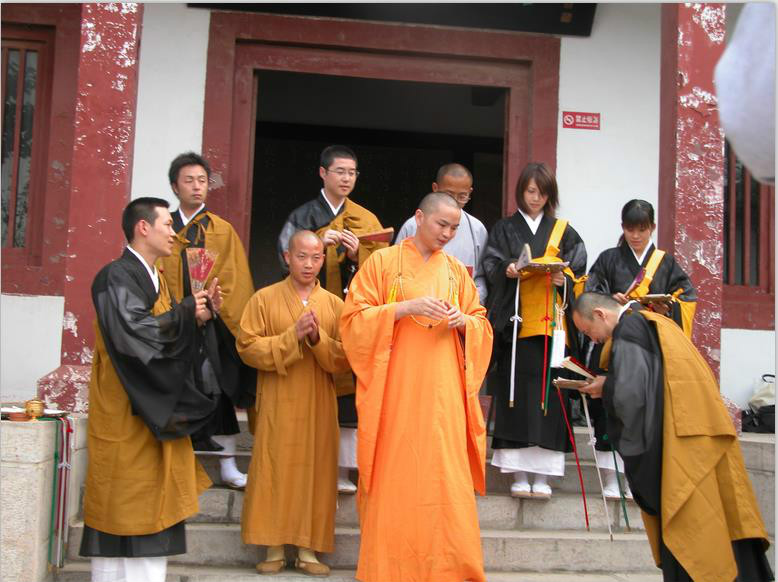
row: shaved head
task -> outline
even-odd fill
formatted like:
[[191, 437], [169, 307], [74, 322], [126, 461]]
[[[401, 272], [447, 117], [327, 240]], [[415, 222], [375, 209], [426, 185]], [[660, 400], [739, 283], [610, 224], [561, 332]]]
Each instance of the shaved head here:
[[593, 292], [587, 292], [580, 295], [573, 305], [573, 311], [577, 313], [582, 317], [588, 320], [593, 320], [593, 313], [595, 309], [605, 309], [618, 312], [621, 306], [612, 296]]
[[288, 250], [291, 254], [299, 243], [305, 241], [313, 241], [323, 248], [323, 242], [315, 233], [309, 230], [296, 231], [289, 239]]
[[472, 173], [464, 166], [457, 163], [451, 163], [441, 166], [439, 169], [436, 176], [436, 182], [441, 183], [445, 177], [459, 178], [468, 177], [472, 183]]
[[418, 209], [425, 214], [430, 214], [434, 213], [443, 205], [446, 207], [459, 209], [459, 206], [454, 198], [444, 192], [433, 192], [428, 194], [424, 197], [419, 205]]

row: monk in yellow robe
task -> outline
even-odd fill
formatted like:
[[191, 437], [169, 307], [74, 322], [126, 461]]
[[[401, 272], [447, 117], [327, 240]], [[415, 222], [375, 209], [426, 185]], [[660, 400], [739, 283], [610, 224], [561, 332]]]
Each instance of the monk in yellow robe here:
[[461, 212], [455, 200], [443, 192], [426, 195], [416, 213], [417, 233], [400, 244], [374, 253], [356, 274], [349, 289], [340, 326], [344, 347], [357, 379], [359, 498], [361, 540], [357, 579], [364, 582], [484, 582], [483, 559], [474, 490], [484, 495], [486, 432], [477, 395], [491, 356], [492, 333], [474, 283], [462, 262], [441, 251], [459, 226]]
[[286, 566], [283, 544], [298, 546], [297, 569], [310, 575], [327, 575], [330, 568], [318, 561], [313, 551], [332, 552], [334, 548], [338, 441], [337, 405], [333, 374], [350, 371], [341, 345], [338, 324], [343, 304], [342, 300], [322, 288], [316, 278], [324, 260], [323, 243], [311, 231], [300, 231], [292, 235], [286, 255], [291, 275], [282, 281], [262, 289], [251, 298], [241, 320], [237, 344], [241, 358], [259, 371], [257, 382], [257, 425], [242, 516], [242, 538], [245, 543], [269, 546], [266, 559], [257, 565], [257, 570], [264, 574], [279, 572]]
[[[357, 237], [382, 230], [381, 223], [373, 213], [353, 201], [350, 197], [356, 185], [359, 173], [356, 154], [349, 147], [339, 145], [325, 147], [320, 156], [319, 174], [323, 185], [320, 195], [292, 211], [283, 227], [278, 240], [278, 253], [284, 270], [288, 269], [283, 254], [293, 233], [300, 230], [311, 230], [321, 237], [325, 246], [325, 263], [318, 277], [323, 287], [342, 299], [353, 275], [374, 251], [387, 246], [389, 242], [362, 241]], [[349, 373], [335, 377], [338, 394], [338, 413], [341, 430], [340, 437], [338, 490], [342, 493], [353, 494], [357, 489], [349, 478], [349, 469], [356, 469], [356, 435], [357, 419], [354, 394], [355, 386], [353, 375]]]
[[766, 531], [745, 466], [734, 425], [720, 397], [718, 387], [710, 368], [680, 326], [665, 316], [643, 309], [637, 301], [622, 306], [610, 295], [587, 292], [575, 302], [573, 315], [577, 328], [597, 342], [611, 341], [606, 373], [580, 390], [596, 398], [601, 397], [607, 413], [607, 433], [624, 462], [624, 470], [635, 500], [640, 507], [656, 565], [661, 568], [666, 582], [766, 582], [774, 579], [765, 552], [769, 546]]
[[[256, 380], [256, 371], [241, 362], [235, 348], [240, 319], [246, 304], [255, 290], [242, 242], [230, 223], [206, 208], [211, 170], [208, 161], [192, 151], [178, 155], [171, 163], [168, 174], [171, 187], [179, 201], [179, 209], [172, 213], [174, 229], [177, 233], [172, 254], [160, 260], [160, 269], [174, 298], [178, 301], [192, 293], [190, 282], [187, 248], [203, 248], [216, 253], [215, 262], [205, 284], [218, 277], [224, 300], [218, 317], [208, 323], [203, 334], [203, 351], [209, 352], [220, 389], [219, 403], [210, 423], [191, 437], [197, 451], [219, 451], [222, 484], [235, 489], [243, 489], [246, 484], [246, 475], [239, 471], [235, 460], [236, 436], [240, 431], [235, 408], [253, 409]], [[253, 425], [253, 415], [249, 413], [249, 424]]]
[[172, 300], [165, 282], [153, 265], [158, 258], [171, 252], [174, 234], [167, 201], [155, 198], [137, 198], [125, 210], [121, 221], [129, 243], [121, 257], [100, 270], [93, 283], [92, 294], [97, 316], [96, 339], [89, 391], [88, 465], [84, 501], [84, 530], [79, 555], [92, 558], [93, 581], [138, 580], [164, 582], [167, 556], [186, 553], [184, 520], [198, 512], [198, 497], [211, 483], [194, 456], [190, 435], [208, 422], [216, 407], [215, 393], [194, 374], [194, 351], [197, 328], [212, 317], [205, 300], [208, 294], [216, 310], [221, 302], [215, 281], [209, 291], [200, 291], [178, 303]]

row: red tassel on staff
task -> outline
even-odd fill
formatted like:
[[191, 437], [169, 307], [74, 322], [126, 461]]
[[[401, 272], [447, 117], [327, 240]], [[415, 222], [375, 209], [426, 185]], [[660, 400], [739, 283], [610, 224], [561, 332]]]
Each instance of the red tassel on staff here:
[[573, 449], [576, 462], [577, 470], [581, 487], [582, 493], [583, 504], [585, 516], [586, 529], [590, 530], [588, 511], [586, 499], [585, 489], [582, 476], [582, 472], [572, 429], [567, 416], [566, 409], [563, 398], [561, 394], [561, 390], [557, 386], [557, 391], [563, 415]]
[[546, 271], [547, 283], [545, 297], [545, 310], [544, 319], [545, 323], [544, 346], [543, 373], [541, 400], [541, 410], [544, 410], [544, 414], [547, 413], [545, 406], [547, 386], [548, 353], [548, 343], [549, 323], [550, 319], [548, 315], [549, 307], [549, 299], [551, 283], [551, 275], [550, 271]]

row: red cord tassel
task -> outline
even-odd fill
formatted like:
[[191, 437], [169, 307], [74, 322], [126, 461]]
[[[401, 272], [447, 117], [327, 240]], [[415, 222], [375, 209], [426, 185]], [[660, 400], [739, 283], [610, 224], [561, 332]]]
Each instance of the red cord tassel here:
[[557, 386], [557, 392], [560, 402], [560, 404], [570, 440], [572, 445], [576, 462], [577, 470], [581, 487], [586, 526], [587, 530], [590, 530], [588, 511], [584, 484], [582, 476], [582, 472], [572, 429], [567, 416], [565, 404], [561, 394], [561, 390]]

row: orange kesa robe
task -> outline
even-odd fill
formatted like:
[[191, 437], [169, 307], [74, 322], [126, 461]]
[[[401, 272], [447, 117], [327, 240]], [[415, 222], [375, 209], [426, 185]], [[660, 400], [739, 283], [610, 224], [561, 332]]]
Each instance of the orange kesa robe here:
[[[485, 493], [485, 426], [477, 395], [489, 362], [493, 335], [473, 281], [460, 261], [438, 250], [425, 262], [410, 238], [402, 244], [374, 252], [353, 278], [341, 320], [341, 334], [346, 355], [357, 377], [359, 496], [361, 542], [357, 578], [364, 582], [448, 582], [485, 580], [480, 535], [474, 492]], [[467, 320], [464, 340], [443, 321], [431, 328], [427, 324], [435, 322], [422, 317], [394, 319], [397, 302], [428, 295], [458, 303]], [[402, 279], [397, 277], [402, 252]]]
[[[242, 536], [244, 543], [270, 546], [291, 544], [323, 552], [332, 552], [334, 547], [334, 523], [337, 495], [337, 466], [339, 434], [335, 388], [332, 374], [350, 370], [339, 337], [338, 325], [343, 303], [341, 299], [321, 288], [317, 281], [305, 307], [288, 279], [260, 290], [250, 299], [242, 316], [237, 341], [238, 352], [245, 363], [258, 369], [256, 406], [257, 416], [254, 444], [242, 514]], [[295, 324], [304, 310], [314, 310], [320, 323], [318, 344], [297, 340]]]

